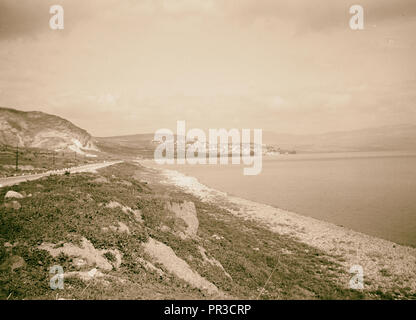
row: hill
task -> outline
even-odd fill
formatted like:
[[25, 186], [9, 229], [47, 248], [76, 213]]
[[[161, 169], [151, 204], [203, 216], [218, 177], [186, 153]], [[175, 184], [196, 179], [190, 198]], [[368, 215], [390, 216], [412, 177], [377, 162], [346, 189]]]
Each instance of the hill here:
[[153, 158], [154, 152], [156, 145], [152, 141], [154, 137], [154, 134], [134, 134], [136, 135], [131, 135], [108, 137], [95, 137], [94, 142], [98, 147], [102, 151], [111, 154], [116, 154], [120, 156], [126, 156], [135, 157], [140, 156], [144, 158]]
[[[0, 299], [248, 299], [336, 299], [379, 298], [384, 294], [370, 289], [362, 292], [345, 288], [347, 274], [338, 260], [322, 251], [309, 246], [288, 235], [274, 233], [254, 221], [239, 218], [226, 209], [214, 203], [208, 203], [165, 182], [163, 177], [135, 162], [125, 162], [91, 172], [65, 175], [55, 175], [0, 189], [0, 280]], [[51, 266], [62, 267], [64, 290], [52, 290], [57, 281], [51, 281]]]
[[[369, 151], [409, 151], [416, 150], [416, 125], [406, 124], [401, 125], [386, 126], [349, 131], [327, 132], [329, 133], [305, 135], [284, 134], [268, 131], [263, 131], [263, 144], [272, 147], [276, 147], [286, 150], [295, 150], [298, 152], [334, 152]], [[122, 155], [140, 155], [146, 158], [153, 157], [153, 153], [157, 144], [153, 143], [154, 134], [138, 134], [133, 135], [110, 137], [94, 138], [97, 146], [103, 151], [110, 153]]]
[[303, 152], [336, 152], [359, 151], [394, 151], [399, 150], [408, 151], [416, 149], [416, 125], [406, 124], [401, 125], [387, 126], [350, 131], [329, 132], [329, 133], [309, 135], [300, 135], [280, 134], [272, 132], [264, 132], [263, 137], [263, 143], [270, 145], [276, 145], [282, 148], [293, 149]]
[[76, 126], [69, 121], [57, 116], [37, 111], [26, 112], [13, 109], [0, 107], [0, 144], [12, 146], [20, 145], [18, 147], [36, 148], [60, 151], [69, 150], [79, 153], [85, 153], [85, 151], [98, 151], [93, 141], [91, 136], [87, 131]]

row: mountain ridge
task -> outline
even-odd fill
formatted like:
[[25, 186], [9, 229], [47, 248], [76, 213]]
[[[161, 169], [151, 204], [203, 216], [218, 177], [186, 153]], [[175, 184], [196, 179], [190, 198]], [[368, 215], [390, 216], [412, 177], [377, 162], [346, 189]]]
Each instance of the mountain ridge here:
[[294, 149], [305, 152], [336, 152], [359, 151], [377, 151], [416, 150], [416, 125], [408, 124], [401, 124], [397, 125], [389, 125], [346, 131], [338, 131], [307, 135], [300, 135], [282, 134], [271, 132], [265, 132], [263, 135], [263, 142], [272, 145], [278, 145], [284, 148]]
[[[106, 151], [112, 153], [133, 155], [140, 151], [150, 157], [155, 146], [152, 142], [154, 134], [150, 133], [143, 133], [106, 137], [93, 137], [86, 130], [76, 126], [71, 122], [61, 117], [40, 111], [22, 111], [12, 108], [0, 107], [0, 144], [27, 147], [34, 147], [52, 150], [70, 150], [79, 153], [83, 153], [87, 150], [94, 151]], [[279, 147], [283, 149], [294, 150], [301, 152], [337, 152], [360, 151], [379, 151], [416, 150], [416, 125], [408, 123], [404, 124], [389, 125], [346, 131], [337, 131], [315, 134], [291, 134], [263, 131], [263, 144]]]
[[[337, 152], [360, 151], [405, 151], [416, 150], [416, 125], [408, 124], [399, 124], [345, 131], [335, 131], [309, 135], [303, 134], [298, 134], [278, 133], [271, 131], [263, 131], [263, 143], [270, 146], [274, 146], [289, 150], [294, 150], [302, 152]], [[130, 147], [131, 148], [146, 144], [151, 145], [154, 135], [149, 133], [127, 135], [106, 137], [95, 137], [95, 141], [116, 143], [120, 146]]]

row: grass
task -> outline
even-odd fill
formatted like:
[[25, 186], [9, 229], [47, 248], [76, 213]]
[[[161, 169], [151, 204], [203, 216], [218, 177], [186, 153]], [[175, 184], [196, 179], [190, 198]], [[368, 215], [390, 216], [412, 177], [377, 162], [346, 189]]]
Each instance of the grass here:
[[[322, 252], [297, 241], [290, 237], [273, 233], [254, 223], [235, 217], [231, 213], [212, 204], [203, 203], [193, 196], [154, 181], [147, 183], [141, 181], [149, 178], [149, 171], [129, 162], [98, 170], [99, 175], [105, 177], [109, 183], [94, 182], [98, 175], [90, 173], [53, 176], [0, 189], [0, 299], [54, 299], [58, 298], [77, 299], [200, 299], [208, 297], [206, 293], [189, 285], [172, 274], [162, 266], [158, 265], [164, 272], [163, 276], [144, 267], [139, 258], [150, 260], [142, 250], [142, 244], [151, 237], [169, 246], [198, 273], [214, 284], [230, 298], [253, 299], [347, 299], [389, 298], [382, 292], [369, 292], [346, 289], [341, 280], [345, 275], [340, 266]], [[86, 282], [78, 278], [65, 279], [65, 289], [54, 291], [49, 288], [49, 268], [57, 264], [62, 266], [66, 272], [79, 270], [73, 264], [74, 257], [63, 255], [53, 257], [46, 251], [37, 247], [44, 242], [80, 244], [83, 237], [89, 240], [96, 249], [116, 249], [123, 255], [120, 268], [106, 272], [105, 281], [94, 280]], [[184, 230], [185, 223], [165, 207], [167, 201], [186, 201], [195, 202], [199, 224], [197, 237], [183, 240], [177, 233]], [[22, 207], [17, 211], [3, 207], [4, 196], [9, 189], [33, 195], [19, 200]], [[114, 201], [142, 213], [143, 223], [135, 220], [133, 215], [119, 208], [107, 208], [105, 204]], [[7, 265], [11, 256], [18, 256], [24, 259], [26, 265], [11, 272]], [[131, 233], [103, 232], [103, 227], [116, 226], [119, 221], [128, 226]], [[220, 267], [205, 262], [199, 247], [205, 248], [207, 255], [219, 261], [231, 278], [227, 277]], [[108, 252], [103, 255], [109, 261], [115, 261], [115, 256]], [[7, 243], [12, 244], [12, 248], [3, 246]]]
[[55, 152], [47, 150], [32, 148], [19, 148], [18, 155], [18, 169], [16, 172], [16, 148], [2, 145], [0, 148], [0, 178], [9, 176], [27, 174], [44, 172], [49, 170], [62, 169], [74, 166], [84, 165], [89, 163], [93, 163], [102, 160], [109, 158], [104, 155], [96, 158], [91, 158], [68, 151]]

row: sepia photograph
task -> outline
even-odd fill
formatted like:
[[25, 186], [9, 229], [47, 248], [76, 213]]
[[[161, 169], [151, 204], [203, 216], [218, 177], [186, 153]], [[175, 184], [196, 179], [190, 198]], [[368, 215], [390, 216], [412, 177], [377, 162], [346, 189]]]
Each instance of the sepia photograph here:
[[241, 318], [256, 314], [255, 301], [301, 300], [416, 300], [416, 2], [412, 0], [284, 0], [0, 0], [0, 300], [107, 300], [160, 301], [150, 310], [155, 316], [178, 316], [190, 318], [233, 315]]

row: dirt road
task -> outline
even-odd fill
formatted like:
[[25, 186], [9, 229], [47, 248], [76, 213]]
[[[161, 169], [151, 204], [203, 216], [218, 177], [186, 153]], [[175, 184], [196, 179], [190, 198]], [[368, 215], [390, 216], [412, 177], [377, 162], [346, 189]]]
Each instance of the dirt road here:
[[103, 162], [74, 167], [58, 170], [54, 170], [43, 173], [29, 175], [9, 177], [0, 179], [0, 188], [6, 186], [14, 185], [26, 181], [35, 180], [43, 177], [55, 174], [64, 174], [67, 170], [71, 173], [87, 172], [92, 171], [109, 166], [123, 162], [121, 161], [111, 161], [107, 162]]

